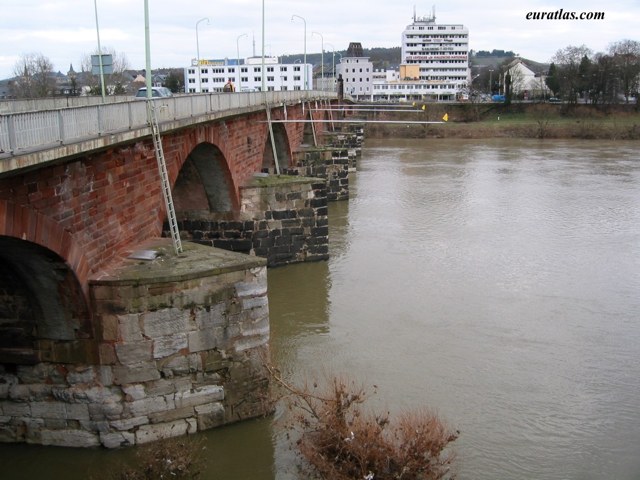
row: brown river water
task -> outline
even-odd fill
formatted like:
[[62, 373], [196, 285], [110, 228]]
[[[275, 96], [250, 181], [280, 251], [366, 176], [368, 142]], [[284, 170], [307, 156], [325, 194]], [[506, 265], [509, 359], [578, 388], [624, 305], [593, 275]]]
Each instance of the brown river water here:
[[[279, 267], [268, 272], [273, 362], [293, 381], [343, 373], [365, 385], [378, 385], [370, 404], [396, 412], [428, 405], [461, 434], [453, 446], [457, 454], [456, 471], [459, 479], [640, 479], [640, 155], [637, 143], [577, 141], [497, 140], [367, 140], [357, 170], [350, 178], [351, 200], [330, 204], [330, 261]], [[301, 479], [283, 428], [287, 412], [279, 407], [274, 416], [203, 433], [207, 447], [205, 479]], [[86, 479], [131, 456], [131, 451], [79, 450], [0, 444], [0, 479]]]

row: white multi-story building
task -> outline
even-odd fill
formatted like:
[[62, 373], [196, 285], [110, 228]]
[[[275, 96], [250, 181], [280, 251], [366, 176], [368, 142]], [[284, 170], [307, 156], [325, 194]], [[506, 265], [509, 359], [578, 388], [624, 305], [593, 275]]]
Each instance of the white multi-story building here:
[[[372, 70], [368, 57], [348, 56], [342, 59], [338, 69], [344, 80], [344, 92], [360, 99], [396, 101], [400, 100], [409, 101], [414, 100], [449, 101], [464, 98], [470, 77], [469, 58], [468, 29], [460, 24], [439, 25], [435, 23], [435, 13], [425, 17], [417, 17], [414, 12], [413, 22], [402, 32], [401, 61], [398, 71], [381, 72]], [[357, 74], [353, 79], [347, 76]]]
[[263, 86], [263, 74], [265, 91], [304, 90], [312, 89], [312, 65], [299, 63], [289, 64], [280, 64], [277, 57], [264, 57], [264, 63], [262, 57], [250, 57], [242, 60], [230, 59], [192, 61], [192, 66], [185, 68], [185, 93], [222, 92], [225, 85], [229, 79], [234, 83], [236, 91], [261, 91]]
[[363, 52], [362, 45], [357, 42], [351, 42], [345, 56], [341, 58], [340, 62], [336, 67], [337, 75], [342, 75], [344, 94], [349, 95], [357, 99], [370, 99], [373, 89], [374, 71], [373, 66], [368, 57], [363, 57]]

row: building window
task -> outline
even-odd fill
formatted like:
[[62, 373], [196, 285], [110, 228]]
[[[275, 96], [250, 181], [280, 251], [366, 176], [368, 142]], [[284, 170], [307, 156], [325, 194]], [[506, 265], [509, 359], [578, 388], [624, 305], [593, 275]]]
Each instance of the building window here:
[[254, 82], [260, 82], [262, 81], [261, 77], [254, 77]]
[[274, 72], [274, 67], [267, 67], [267, 72]]
[[268, 82], [272, 82], [274, 81], [274, 77], [272, 76], [267, 76], [267, 80]]

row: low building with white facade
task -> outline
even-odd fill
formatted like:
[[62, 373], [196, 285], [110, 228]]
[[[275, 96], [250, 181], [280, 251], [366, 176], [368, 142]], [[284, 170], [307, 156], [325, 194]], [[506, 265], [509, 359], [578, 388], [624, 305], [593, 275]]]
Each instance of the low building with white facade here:
[[312, 65], [299, 63], [289, 64], [280, 64], [278, 57], [265, 57], [263, 61], [261, 56], [242, 59], [197, 60], [192, 60], [192, 66], [185, 68], [185, 93], [191, 93], [222, 92], [225, 84], [230, 80], [234, 83], [236, 91], [261, 91], [264, 85], [265, 91], [304, 90], [312, 90]]

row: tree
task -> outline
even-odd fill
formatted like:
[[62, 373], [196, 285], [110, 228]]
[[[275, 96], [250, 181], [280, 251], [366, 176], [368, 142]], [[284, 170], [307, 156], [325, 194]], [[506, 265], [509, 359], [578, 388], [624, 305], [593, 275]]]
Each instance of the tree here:
[[53, 65], [49, 58], [40, 53], [30, 53], [22, 55], [14, 67], [14, 76], [16, 77], [12, 85], [13, 95], [17, 98], [32, 98], [45, 97], [52, 94], [55, 87], [55, 81], [52, 76], [53, 70]]
[[554, 96], [558, 95], [560, 91], [560, 81], [558, 75], [558, 70], [554, 62], [552, 62], [549, 68], [545, 81], [546, 86], [551, 90]]
[[615, 67], [612, 56], [600, 53], [595, 56], [592, 68], [592, 76], [593, 80], [590, 93], [592, 103], [613, 103], [616, 101], [617, 79], [615, 73]]
[[578, 75], [577, 90], [580, 95], [584, 97], [586, 93], [591, 90], [591, 85], [593, 82], [592, 73], [593, 69], [592, 65], [592, 61], [585, 55], [582, 59], [578, 68]]
[[552, 60], [556, 65], [558, 70], [560, 82], [559, 83], [561, 94], [571, 103], [576, 103], [581, 81], [580, 72], [580, 66], [585, 56], [588, 57], [592, 54], [591, 50], [584, 45], [580, 46], [568, 46], [557, 51]]
[[638, 85], [640, 73], [640, 42], [631, 40], [623, 40], [612, 44], [609, 48], [609, 53], [613, 58], [620, 83], [620, 88], [625, 97], [626, 103], [629, 103], [629, 98], [638, 92]]
[[179, 93], [184, 92], [184, 76], [178, 71], [172, 70], [167, 76], [164, 83], [164, 86], [170, 89], [174, 93]]
[[[129, 64], [125, 54], [117, 52], [112, 47], [101, 48], [102, 55], [112, 55], [112, 74], [105, 74], [105, 84], [106, 94], [122, 94], [126, 93], [127, 78], [125, 73], [129, 68]], [[91, 55], [98, 55], [97, 48], [94, 52], [84, 55], [81, 60], [81, 70], [92, 95], [101, 95], [101, 84], [100, 75], [92, 73]]]

